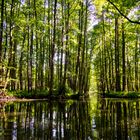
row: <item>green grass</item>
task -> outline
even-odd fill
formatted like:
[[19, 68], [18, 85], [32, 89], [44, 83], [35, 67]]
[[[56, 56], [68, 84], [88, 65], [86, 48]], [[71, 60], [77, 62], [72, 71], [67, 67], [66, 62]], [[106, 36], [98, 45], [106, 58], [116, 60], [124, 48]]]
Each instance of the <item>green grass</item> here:
[[105, 93], [105, 97], [114, 98], [140, 98], [140, 92], [136, 92], [131, 91], [127, 92], [113, 92]]

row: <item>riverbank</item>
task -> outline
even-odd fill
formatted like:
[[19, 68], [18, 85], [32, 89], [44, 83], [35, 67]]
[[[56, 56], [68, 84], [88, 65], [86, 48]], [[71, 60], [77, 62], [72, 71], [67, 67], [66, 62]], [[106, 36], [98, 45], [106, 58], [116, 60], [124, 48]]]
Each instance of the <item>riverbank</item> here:
[[[48, 91], [38, 91], [36, 92], [34, 91], [30, 93], [26, 91], [10, 91], [8, 92], [0, 91], [0, 100], [18, 100], [16, 99], [23, 100], [33, 100], [31, 99], [35, 100], [39, 99], [43, 100], [41, 99], [50, 100], [80, 100], [87, 99], [89, 98], [89, 94], [79, 95], [81, 94], [76, 93], [68, 92], [70, 93], [61, 94], [55, 91], [54, 90], [53, 94], [49, 94]], [[123, 99], [128, 98], [132, 99], [135, 98], [140, 98], [140, 93], [138, 92], [109, 92], [107, 93], [96, 93], [97, 95], [102, 97], [105, 98], [125, 98]]]
[[107, 98], [140, 98], [140, 92], [136, 92], [132, 91], [130, 92], [113, 92], [103, 93], [105, 94], [101, 93], [100, 94], [101, 96]]
[[7, 92], [1, 91], [0, 92], [0, 100], [9, 100], [16, 99], [16, 97], [8, 94]]
[[19, 100], [28, 99], [26, 100], [31, 99], [31, 100], [38, 99], [53, 100], [71, 100], [69, 99], [75, 100], [79, 100], [89, 98], [89, 94], [84, 95], [80, 95], [77, 93], [73, 94], [71, 93], [61, 94], [54, 92], [53, 94], [49, 94], [47, 91], [33, 92], [29, 93], [26, 91], [12, 91], [8, 92], [0, 91], [0, 100], [14, 100], [21, 99]]

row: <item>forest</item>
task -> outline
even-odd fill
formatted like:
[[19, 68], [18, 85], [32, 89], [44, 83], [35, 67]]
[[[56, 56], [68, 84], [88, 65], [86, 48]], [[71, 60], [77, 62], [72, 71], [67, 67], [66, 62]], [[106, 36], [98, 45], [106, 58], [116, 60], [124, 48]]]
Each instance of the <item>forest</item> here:
[[56, 0], [1, 0], [0, 3], [0, 90], [17, 91], [26, 91], [29, 93], [42, 91], [51, 95], [55, 92], [58, 95], [64, 95], [68, 92], [80, 95], [88, 96], [88, 92], [93, 88], [103, 93], [115, 91], [116, 92], [120, 91], [127, 92], [140, 92], [140, 0]]

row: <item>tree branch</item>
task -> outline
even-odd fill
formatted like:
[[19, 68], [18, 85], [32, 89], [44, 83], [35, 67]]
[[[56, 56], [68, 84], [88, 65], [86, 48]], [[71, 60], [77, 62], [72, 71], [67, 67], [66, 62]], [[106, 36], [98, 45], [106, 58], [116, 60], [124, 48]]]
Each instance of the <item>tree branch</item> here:
[[117, 11], [126, 19], [130, 22], [132, 23], [139, 24], [140, 24], [140, 22], [138, 21], [134, 21], [129, 18], [121, 12], [115, 4], [109, 0], [107, 0], [110, 4], [114, 6]]

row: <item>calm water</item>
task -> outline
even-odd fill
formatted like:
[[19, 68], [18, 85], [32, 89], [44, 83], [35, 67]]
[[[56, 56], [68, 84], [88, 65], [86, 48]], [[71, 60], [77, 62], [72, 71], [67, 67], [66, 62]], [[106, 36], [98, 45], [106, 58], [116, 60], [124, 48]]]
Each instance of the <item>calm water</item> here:
[[78, 102], [68, 101], [56, 102], [40, 101], [22, 102], [18, 102], [0, 103], [0, 140], [99, 140], [132, 140], [140, 140], [140, 100], [122, 100], [100, 99], [95, 98], [90, 101]]

